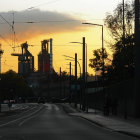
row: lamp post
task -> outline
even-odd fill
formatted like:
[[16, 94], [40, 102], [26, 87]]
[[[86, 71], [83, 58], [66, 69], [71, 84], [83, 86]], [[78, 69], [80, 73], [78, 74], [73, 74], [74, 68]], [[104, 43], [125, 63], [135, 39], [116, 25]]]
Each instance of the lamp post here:
[[77, 96], [78, 98], [77, 91], [77, 53], [75, 53], [75, 58], [71, 57], [69, 58], [73, 58], [73, 59], [75, 62], [75, 82], [74, 80], [75, 86], [75, 90], [74, 99], [75, 105], [74, 105], [76, 109], [77, 107]]
[[[75, 58], [70, 56], [64, 55], [62, 56], [67, 57], [71, 59], [66, 59], [64, 60], [75, 61]], [[81, 68], [80, 64], [78, 60], [82, 60], [81, 59], [77, 59], [77, 62], [79, 66], [80, 72], [80, 79], [81, 77]]]
[[[65, 55], [65, 57], [68, 57], [72, 59], [65, 59], [65, 60], [69, 60], [69, 61], [75, 61], [75, 71], [76, 73], [75, 73], [76, 76], [75, 76], [76, 81], [78, 80], [76, 78], [77, 78], [77, 75], [76, 74], [77, 74], [77, 64], [76, 63], [78, 63], [80, 69], [80, 80], [81, 80], [81, 67], [79, 61], [77, 60], [77, 54], [75, 54], [75, 58], [68, 56]], [[78, 97], [76, 93], [75, 107], [77, 107], [77, 98]], [[80, 109], [81, 109], [81, 94], [80, 94]], [[77, 90], [77, 86], [76, 86], [76, 90]], [[77, 85], [77, 84], [76, 85]]]
[[86, 23], [81, 23], [84, 24], [96, 26], [98, 26], [102, 28], [102, 75], [103, 89], [103, 94], [104, 92], [104, 47], [103, 34], [103, 25], [99, 24], [90, 23], [84, 22]]
[[[82, 97], [83, 95], [82, 100], [83, 98], [82, 103], [82, 110], [85, 111], [86, 110], [88, 112], [87, 98], [85, 92], [85, 88], [87, 87], [85, 87], [87, 80], [87, 44], [85, 42], [85, 37], [83, 37], [83, 42], [82, 43], [80, 42], [69, 42], [72, 43], [78, 43], [83, 45], [83, 69], [82, 82], [83, 85], [82, 86], [83, 90], [82, 88]], [[85, 80], [85, 46], [86, 48], [86, 83]]]
[[139, 87], [140, 79], [140, 64], [139, 66], [140, 58], [140, 43], [139, 39], [140, 35], [140, 13], [139, 15], [140, 7], [140, 2], [139, 0], [135, 0], [135, 50], [136, 54], [135, 61], [135, 87], [134, 102], [134, 108], [135, 112], [134, 112], [136, 117], [140, 117], [140, 111], [139, 113], [140, 107], [140, 93], [139, 95], [140, 91], [140, 85]]
[[61, 71], [61, 66], [60, 68], [60, 100], [61, 98], [62, 93], [61, 95], [62, 89], [62, 83], [61, 85], [62, 80], [61, 77], [62, 79], [61, 74], [62, 74]]
[[[81, 67], [79, 61], [77, 59], [78, 66], [79, 64], [80, 74], [80, 79], [81, 77]], [[73, 59], [66, 59], [64, 60], [75, 61], [74, 59]], [[74, 64], [74, 66], [75, 66], [75, 65]]]
[[91, 25], [98, 26], [102, 28], [102, 69], [103, 75], [102, 73], [103, 83], [103, 89], [104, 87], [104, 45], [103, 36], [104, 38], [103, 33], [103, 25], [99, 24], [89, 23], [81, 23], [84, 24]]
[[[85, 43], [86, 49], [86, 83], [87, 81], [87, 43]], [[72, 43], [82, 44], [84, 43], [78, 42], [69, 42]]]
[[[125, 7], [124, 0], [122, 0], [122, 5], [123, 9], [122, 13], [123, 11], [123, 41], [122, 39], [123, 43], [123, 47], [125, 47], [125, 18], [124, 20], [125, 16]], [[126, 91], [123, 93], [125, 93], [124, 98], [124, 118], [127, 119], [127, 98]], [[122, 74], [125, 75], [125, 74], [126, 73]], [[124, 78], [125, 80], [125, 77]]]

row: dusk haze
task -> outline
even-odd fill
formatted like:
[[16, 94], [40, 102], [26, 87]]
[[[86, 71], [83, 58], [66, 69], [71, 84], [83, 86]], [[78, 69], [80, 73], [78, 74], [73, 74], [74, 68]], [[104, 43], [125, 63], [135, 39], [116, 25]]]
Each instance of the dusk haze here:
[[140, 0], [0, 0], [0, 140], [140, 140]]

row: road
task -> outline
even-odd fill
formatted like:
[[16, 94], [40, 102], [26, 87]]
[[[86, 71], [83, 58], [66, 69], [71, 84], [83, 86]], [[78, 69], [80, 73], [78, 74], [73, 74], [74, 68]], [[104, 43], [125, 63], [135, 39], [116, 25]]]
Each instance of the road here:
[[74, 117], [69, 115], [64, 111], [62, 106], [53, 104], [43, 104], [45, 105], [39, 104], [41, 105], [37, 105], [37, 106], [25, 111], [22, 113], [7, 117], [1, 118], [0, 123], [0, 140], [125, 140], [123, 139], [132, 140], [137, 140], [139, 139], [130, 136], [115, 132], [96, 125], [88, 121], [78, 117]]

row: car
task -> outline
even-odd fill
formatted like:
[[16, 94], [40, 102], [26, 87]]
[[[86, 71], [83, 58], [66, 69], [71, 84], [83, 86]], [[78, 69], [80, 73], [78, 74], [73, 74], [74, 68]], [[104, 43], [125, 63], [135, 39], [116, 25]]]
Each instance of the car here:
[[17, 102], [13, 99], [12, 98], [9, 102], [13, 104], [14, 103], [15, 103]]

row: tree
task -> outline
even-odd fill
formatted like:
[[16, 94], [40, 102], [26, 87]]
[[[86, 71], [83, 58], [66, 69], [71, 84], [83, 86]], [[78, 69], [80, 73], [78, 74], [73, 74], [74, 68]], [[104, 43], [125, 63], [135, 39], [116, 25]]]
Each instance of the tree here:
[[[109, 29], [110, 32], [112, 37], [116, 42], [120, 40], [120, 39], [123, 35], [123, 7], [121, 2], [120, 5], [119, 3], [117, 7], [113, 12], [113, 14], [109, 13], [107, 13], [107, 15], [104, 21], [105, 22], [105, 26]], [[135, 32], [133, 27], [134, 21], [134, 2], [126, 2], [124, 6], [124, 15], [125, 19], [124, 17], [125, 23], [125, 32], [126, 36], [130, 35]]]
[[117, 8], [115, 9], [113, 14], [109, 14], [106, 16], [105, 23], [106, 26], [109, 30], [114, 41], [110, 46], [113, 52], [113, 58], [112, 65], [107, 68], [106, 78], [111, 82], [116, 82], [121, 81], [125, 79], [131, 78], [133, 77], [134, 67], [134, 55], [135, 57], [134, 50], [134, 32], [133, 28], [134, 18], [134, 3], [126, 2], [124, 7], [125, 7], [125, 30], [125, 36], [123, 36], [123, 13], [122, 15], [123, 9], [122, 4], [118, 4]]
[[117, 68], [118, 67], [125, 67], [123, 66], [128, 67], [133, 67], [134, 69], [134, 35], [130, 35], [132, 36], [128, 36], [125, 40], [125, 46], [123, 46], [123, 40], [121, 40], [117, 42], [116, 43], [114, 47], [115, 49], [115, 51], [113, 55], [113, 60], [112, 65]]
[[17, 97], [27, 97], [32, 95], [31, 89], [30, 89], [22, 76], [11, 70], [9, 70], [9, 71], [5, 73], [0, 75], [1, 80], [0, 81], [0, 96], [2, 100], [5, 99], [11, 99]]
[[[105, 47], [103, 52], [102, 49], [93, 50], [93, 58], [89, 59], [90, 62], [89, 67], [93, 68], [94, 70], [98, 71], [102, 69], [103, 65], [102, 57], [105, 59], [103, 60], [107, 59], [108, 55], [106, 50]], [[104, 51], [104, 55], [103, 53]]]

